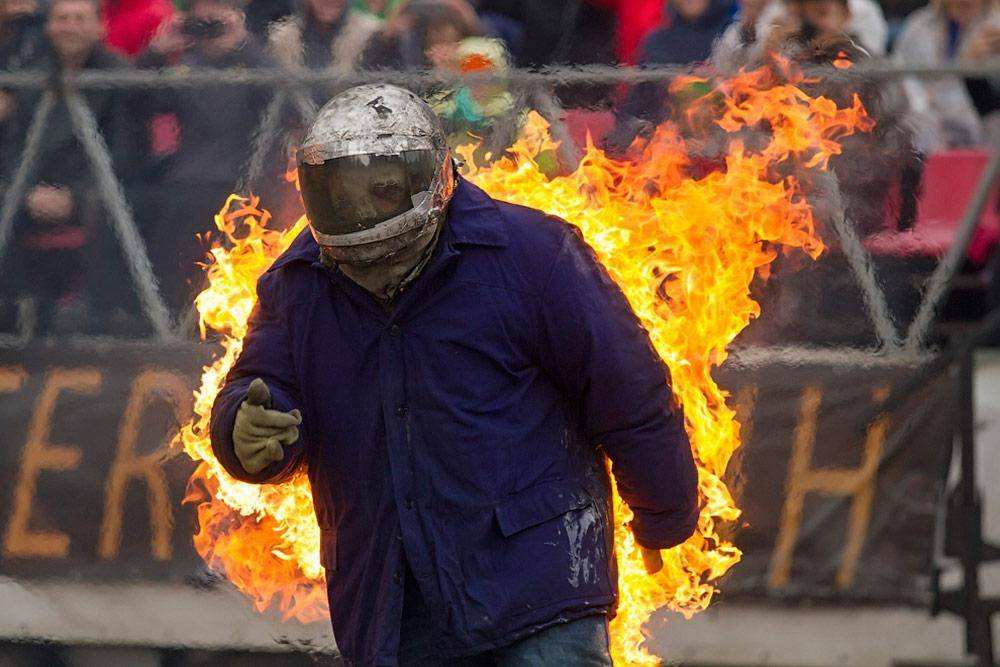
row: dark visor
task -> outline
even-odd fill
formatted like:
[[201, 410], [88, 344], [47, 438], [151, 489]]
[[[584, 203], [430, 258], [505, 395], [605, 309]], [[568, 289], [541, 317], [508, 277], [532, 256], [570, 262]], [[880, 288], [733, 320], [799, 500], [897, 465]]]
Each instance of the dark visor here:
[[329, 160], [320, 165], [300, 164], [298, 170], [301, 192], [310, 224], [320, 233], [334, 235], [349, 234], [370, 228], [413, 209], [413, 196], [430, 189], [435, 172], [434, 152], [430, 150], [413, 150], [394, 155], [363, 155], [343, 157]]

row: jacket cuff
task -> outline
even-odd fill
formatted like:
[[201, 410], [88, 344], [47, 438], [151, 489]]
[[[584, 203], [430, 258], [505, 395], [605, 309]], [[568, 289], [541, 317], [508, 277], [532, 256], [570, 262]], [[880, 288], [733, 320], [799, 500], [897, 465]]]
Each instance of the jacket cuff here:
[[[299, 442], [284, 448], [285, 458], [271, 464], [257, 473], [251, 474], [245, 470], [236, 455], [233, 439], [233, 431], [238, 410], [244, 401], [249, 383], [223, 398], [218, 399], [213, 407], [210, 432], [213, 452], [221, 465], [233, 478], [244, 482], [256, 484], [270, 483], [287, 473], [290, 461], [295, 458], [291, 447], [299, 446]], [[291, 411], [297, 407], [283, 391], [268, 385], [271, 396], [271, 408], [285, 412]]]
[[652, 512], [633, 509], [634, 517], [630, 525], [636, 541], [640, 546], [649, 549], [665, 549], [674, 547], [688, 539], [695, 531], [700, 513], [700, 507], [695, 503], [692, 508], [681, 510], [671, 510], [660, 512]]

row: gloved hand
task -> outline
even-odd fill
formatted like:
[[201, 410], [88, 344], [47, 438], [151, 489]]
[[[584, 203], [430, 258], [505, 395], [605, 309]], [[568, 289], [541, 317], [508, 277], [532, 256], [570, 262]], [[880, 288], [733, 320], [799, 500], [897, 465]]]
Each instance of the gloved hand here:
[[270, 391], [263, 379], [255, 378], [248, 389], [246, 398], [238, 410], [233, 431], [233, 440], [235, 453], [243, 468], [250, 474], [255, 474], [263, 470], [270, 464], [284, 458], [283, 446], [291, 445], [298, 440], [298, 426], [301, 422], [301, 415], [298, 409], [287, 412], [270, 409], [271, 401]]

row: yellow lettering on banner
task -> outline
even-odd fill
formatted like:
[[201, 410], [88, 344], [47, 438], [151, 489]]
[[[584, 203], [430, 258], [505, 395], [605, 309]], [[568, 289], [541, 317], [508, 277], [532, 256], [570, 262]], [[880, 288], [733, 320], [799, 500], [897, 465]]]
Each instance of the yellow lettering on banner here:
[[[853, 498], [849, 521], [847, 542], [841, 556], [841, 564], [836, 577], [836, 588], [843, 590], [849, 588], [853, 582], [856, 574], [857, 564], [867, 536], [875, 490], [875, 485], [882, 448], [889, 425], [889, 416], [882, 412], [869, 428], [866, 439], [863, 463], [854, 473], [854, 477], [850, 480]], [[888, 388], [880, 388], [873, 393], [874, 402], [882, 402], [888, 394]]]
[[15, 486], [13, 508], [10, 521], [4, 534], [2, 554], [9, 558], [43, 557], [63, 558], [67, 555], [70, 541], [68, 536], [59, 532], [33, 532], [28, 528], [39, 473], [43, 470], [63, 471], [75, 469], [80, 463], [81, 449], [48, 443], [52, 418], [60, 392], [65, 391], [87, 395], [96, 393], [101, 385], [101, 374], [95, 369], [53, 369], [47, 373], [43, 388], [36, 402], [29, 428], [18, 478]]
[[179, 423], [184, 423], [191, 414], [191, 392], [185, 381], [174, 373], [150, 370], [142, 373], [133, 383], [119, 432], [116, 455], [106, 486], [104, 514], [99, 538], [98, 555], [105, 560], [117, 557], [120, 547], [125, 493], [129, 480], [142, 477], [146, 484], [152, 534], [151, 549], [156, 560], [169, 560], [172, 554], [171, 533], [173, 521], [168, 485], [160, 464], [163, 458], [163, 450], [140, 456], [135, 452], [143, 411], [157, 395], [169, 402]]
[[[867, 433], [862, 464], [857, 469], [811, 469], [818, 414], [822, 393], [818, 387], [808, 387], [802, 394], [799, 418], [795, 430], [786, 488], [786, 497], [779, 526], [779, 532], [771, 559], [769, 584], [773, 589], [785, 586], [788, 582], [805, 500], [808, 493], [818, 492], [830, 495], [853, 496], [845, 544], [836, 578], [837, 589], [846, 589], [854, 582], [857, 566], [869, 525], [879, 459], [888, 426], [888, 416], [882, 413], [870, 426]], [[881, 388], [874, 392], [874, 400], [883, 401], [889, 390]]]
[[20, 390], [27, 375], [23, 368], [17, 367], [5, 367], [0, 369], [0, 393], [13, 393]]

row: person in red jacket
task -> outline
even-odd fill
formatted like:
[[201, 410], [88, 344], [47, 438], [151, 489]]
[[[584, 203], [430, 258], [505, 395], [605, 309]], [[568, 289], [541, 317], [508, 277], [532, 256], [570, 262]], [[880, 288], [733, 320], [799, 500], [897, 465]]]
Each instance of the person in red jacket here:
[[105, 44], [112, 50], [131, 58], [143, 52], [162, 23], [173, 15], [174, 9], [170, 0], [102, 0], [102, 16], [105, 27]]
[[628, 65], [636, 65], [638, 56], [638, 49], [643, 40], [654, 28], [665, 27], [664, 22], [668, 17], [664, 9], [666, 3], [662, 0], [590, 0], [591, 4], [606, 6], [615, 11], [617, 22], [615, 38], [615, 49], [617, 58], [620, 63]]

